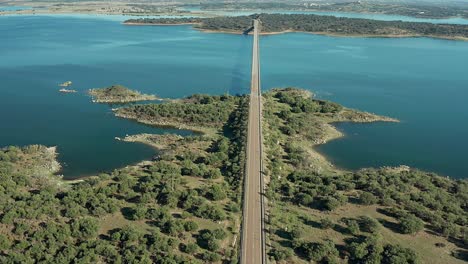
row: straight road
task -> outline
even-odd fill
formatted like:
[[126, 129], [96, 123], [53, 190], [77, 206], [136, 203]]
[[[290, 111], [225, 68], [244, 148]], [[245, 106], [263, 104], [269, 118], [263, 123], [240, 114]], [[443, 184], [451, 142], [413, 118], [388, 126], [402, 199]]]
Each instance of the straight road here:
[[265, 246], [263, 222], [264, 210], [262, 192], [263, 194], [262, 163], [262, 147], [261, 124], [261, 102], [260, 79], [259, 48], [259, 21], [254, 19], [254, 31], [252, 61], [252, 74], [249, 112], [247, 145], [246, 170], [244, 186], [243, 223], [241, 249], [241, 264], [261, 264], [265, 263]]

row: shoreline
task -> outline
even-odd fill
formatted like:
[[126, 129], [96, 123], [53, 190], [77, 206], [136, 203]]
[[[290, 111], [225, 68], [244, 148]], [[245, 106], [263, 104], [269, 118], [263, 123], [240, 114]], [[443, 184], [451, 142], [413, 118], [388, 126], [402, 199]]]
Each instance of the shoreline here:
[[[316, 148], [317, 146], [326, 144], [334, 140], [341, 138], [346, 137], [346, 134], [338, 130], [334, 124], [347, 122], [354, 123], [373, 123], [382, 122], [401, 123], [399, 119], [389, 117], [375, 114], [368, 112], [363, 112], [349, 108], [345, 108], [341, 111], [341, 115], [337, 118], [327, 120], [325, 116], [325, 123], [323, 129], [324, 132], [322, 136], [314, 141], [308, 141], [303, 143], [309, 145], [308, 152], [317, 162], [317, 165], [341, 171], [350, 171], [345, 168], [338, 167], [325, 155], [319, 152]], [[170, 122], [160, 122], [141, 119], [131, 116], [117, 113], [114, 109], [114, 115], [117, 117], [132, 120], [141, 123], [158, 127], [165, 127], [188, 130], [210, 136], [217, 134], [214, 129], [201, 127], [195, 127], [185, 124]], [[147, 145], [161, 151], [164, 150], [164, 144], [159, 144], [151, 139], [163, 139], [166, 137], [177, 138], [181, 138], [182, 136], [171, 134], [164, 135], [144, 133], [129, 135], [121, 139], [122, 141], [127, 142], [146, 144]], [[403, 167], [407, 165], [399, 165]]]
[[[300, 12], [307, 14], [313, 14], [325, 16], [336, 16], [329, 13], [345, 14], [368, 15], [377, 15], [401, 17], [405, 17], [411, 19], [437, 20], [462, 19], [468, 19], [468, 17], [458, 15], [446, 16], [426, 16], [419, 14], [409, 15], [411, 14], [388, 13], [383, 11], [355, 10], [348, 11], [338, 10], [325, 10], [313, 8], [292, 8], [288, 9], [280, 8], [255, 9], [247, 8], [240, 8], [236, 9], [230, 8], [223, 8], [192, 10], [183, 10], [185, 4], [175, 4], [175, 12], [161, 11], [132, 10], [128, 5], [134, 2], [118, 2], [113, 5], [114, 9], [109, 9], [109, 6], [97, 2], [71, 3], [59, 7], [49, 2], [29, 2], [27, 1], [10, 4], [4, 2], [3, 6], [8, 7], [22, 7], [28, 9], [8, 10], [0, 11], [0, 17], [2, 14], [9, 15], [23, 15], [46, 14], [71, 14], [108, 15], [133, 16], [182, 16], [205, 17], [211, 17], [222, 16], [218, 13], [236, 13], [240, 12], [263, 13], [277, 13]], [[154, 4], [154, 7], [165, 7], [165, 5]], [[90, 3], [90, 5], [84, 5], [84, 3]]]
[[[401, 34], [395, 35], [381, 35], [359, 34], [343, 34], [327, 32], [313, 32], [294, 30], [283, 30], [285, 31], [269, 32], [263, 32], [259, 34], [264, 36], [273, 35], [277, 35], [295, 33], [299, 33], [316, 35], [333, 37], [364, 38], [386, 38], [390, 39], [403, 38], [427, 38], [448, 40], [461, 41], [468, 41], [468, 37], [459, 37], [461, 36], [454, 37], [444, 36], [428, 35], [428, 36], [416, 34], [411, 34], [405, 35]], [[220, 30], [210, 30], [193, 27], [197, 30], [206, 33], [211, 33], [234, 34], [241, 35], [244, 33], [234, 31]], [[251, 33], [247, 34], [251, 36]]]
[[196, 22], [190, 23], [191, 22], [183, 23], [174, 23], [170, 24], [160, 23], [147, 23], [129, 22], [125, 22], [125, 21], [120, 24], [131, 26], [173, 26], [190, 25], [196, 25], [201, 23], [194, 23]]
[[220, 12], [233, 12], [231, 13], [240, 12], [268, 13], [275, 12], [301, 12], [313, 14], [321, 13], [325, 16], [334, 16], [326, 13], [354, 14], [375, 15], [398, 16], [403, 17], [419, 19], [435, 20], [456, 19], [468, 19], [468, 17], [458, 16], [431, 17], [423, 16], [412, 16], [403, 14], [391, 13], [379, 12], [361, 11], [351, 11], [331, 10], [309, 9], [300, 9], [302, 8], [294, 9], [266, 9], [262, 10], [256, 9], [232, 9], [229, 8], [225, 9], [222, 8], [218, 9], [201, 9], [200, 12], [213, 12], [211, 13]]
[[[350, 171], [349, 169], [340, 167], [333, 163], [331, 159], [326, 155], [319, 151], [318, 151], [317, 147], [324, 145], [330, 142], [341, 138], [345, 138], [347, 134], [339, 130], [334, 124], [339, 123], [376, 123], [380, 122], [393, 123], [400, 123], [401, 121], [395, 118], [373, 114], [368, 112], [361, 112], [354, 110], [345, 108], [345, 111], [353, 111], [356, 113], [360, 113], [367, 114], [373, 117], [372, 119], [366, 119], [368, 118], [352, 120], [347, 119], [339, 120], [331, 120], [326, 123], [324, 129], [324, 134], [322, 138], [318, 138], [315, 142], [310, 141], [309, 155], [319, 162], [318, 164], [330, 168], [344, 172], [346, 171]], [[402, 166], [407, 166], [405, 165], [399, 165]]]
[[[316, 35], [335, 37], [365, 38], [428, 38], [448, 40], [461, 41], [468, 41], [468, 37], [456, 36], [457, 37], [443, 36], [432, 35], [410, 34], [392, 34], [388, 35], [382, 34], [371, 35], [369, 34], [342, 34], [330, 32], [314, 32], [295, 30], [283, 30], [285, 31], [267, 32], [262, 32], [259, 34], [265, 36], [272, 35], [276, 35], [294, 33], [300, 33]], [[150, 23], [128, 22], [122, 22], [123, 25], [138, 26], [169, 26], [198, 25], [201, 23], [172, 23], [168, 24], [160, 23]], [[215, 30], [193, 27], [193, 29], [205, 33], [211, 33], [243, 35], [243, 33], [238, 31], [222, 30]], [[248, 33], [248, 35], [252, 35], [252, 33]]]
[[150, 96], [146, 97], [137, 98], [129, 99], [95, 99], [93, 96], [92, 102], [95, 103], [115, 104], [121, 104], [137, 102], [148, 101], [164, 101], [164, 99], [154, 96]]
[[93, 103], [121, 104], [137, 102], [146, 101], [163, 101], [163, 99], [155, 95], [151, 94], [145, 94], [135, 90], [130, 89], [121, 85], [114, 85], [104, 88], [99, 88], [89, 89], [88, 93], [91, 97]]
[[132, 116], [123, 114], [117, 112], [118, 109], [113, 109], [114, 116], [121, 118], [135, 121], [144, 124], [161, 128], [173, 128], [181, 130], [187, 130], [191, 131], [195, 133], [200, 133], [208, 135], [213, 135], [217, 133], [215, 132], [213, 128], [192, 126], [186, 124], [173, 122], [163, 121], [154, 121], [142, 119], [140, 119], [137, 117]]

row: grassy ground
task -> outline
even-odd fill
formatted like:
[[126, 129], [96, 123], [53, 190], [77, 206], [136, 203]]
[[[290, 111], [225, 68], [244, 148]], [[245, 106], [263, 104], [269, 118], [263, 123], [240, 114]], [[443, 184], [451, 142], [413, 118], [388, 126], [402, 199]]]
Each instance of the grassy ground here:
[[[340, 220], [348, 218], [357, 219], [361, 216], [369, 216], [385, 223], [386, 226], [380, 224], [378, 231], [384, 239], [384, 243], [399, 244], [407, 248], [411, 248], [417, 252], [422, 263], [447, 264], [451, 263], [456, 264], [466, 263], [465, 261], [452, 257], [452, 252], [460, 249], [456, 244], [449, 242], [443, 237], [436, 235], [427, 229], [414, 235], [407, 235], [396, 232], [387, 226], [397, 225], [397, 221], [393, 218], [378, 212], [383, 206], [365, 206], [352, 204], [348, 204], [333, 212], [326, 213], [308, 208], [292, 206], [286, 203], [278, 203], [271, 212], [271, 217], [275, 220], [272, 224], [276, 232], [271, 234], [271, 238], [274, 242], [275, 247], [282, 247], [282, 244], [288, 243], [288, 240], [281, 237], [281, 233], [277, 230], [283, 230], [294, 227], [301, 226], [303, 237], [301, 238], [309, 241], [322, 242], [328, 239], [332, 240], [337, 246], [345, 246], [345, 239], [354, 237], [343, 233], [347, 226]], [[322, 229], [320, 226], [320, 219], [327, 218], [333, 221], [336, 227], [328, 229]], [[309, 263], [302, 259], [296, 257], [289, 261], [296, 263]], [[444, 243], [445, 247], [437, 247], [435, 243]], [[347, 262], [343, 259], [343, 263]]]
[[[287, 103], [280, 102], [275, 90], [264, 95], [264, 134], [268, 163], [269, 187], [269, 240], [270, 250], [292, 250], [294, 240], [324, 243], [327, 240], [332, 240], [340, 254], [338, 261], [342, 263], [356, 263], [349, 259], [346, 241], [364, 235], [362, 231], [358, 234], [350, 234], [347, 230], [346, 219], [358, 219], [363, 216], [369, 216], [379, 221], [378, 233], [382, 236], [382, 244], [397, 244], [416, 251], [421, 263], [435, 263], [439, 264], [466, 263], [462, 260], [453, 256], [454, 252], [463, 251], [460, 242], [454, 241], [434, 232], [426, 221], [425, 229], [413, 235], [403, 234], [398, 230], [398, 220], [382, 213], [382, 209], [393, 206], [371, 205], [361, 205], [356, 202], [361, 190], [342, 191], [336, 190], [331, 194], [341, 194], [347, 197], [348, 202], [331, 211], [300, 205], [294, 202], [295, 197], [288, 197], [282, 194], [284, 186], [296, 185], [287, 178], [292, 172], [305, 171], [319, 175], [331, 175], [337, 179], [343, 178], [343, 182], [350, 179], [344, 175], [348, 172], [335, 167], [322, 156], [314, 150], [314, 146], [325, 143], [329, 140], [342, 136], [330, 123], [338, 121], [361, 122], [383, 121], [397, 122], [397, 120], [372, 114], [344, 108], [340, 111], [327, 113], [304, 113], [298, 110], [292, 111], [292, 107]], [[282, 263], [309, 263], [297, 250], [293, 250], [293, 255], [277, 262]], [[299, 161], [292, 160], [288, 151], [289, 145], [299, 149], [300, 156]], [[334, 228], [324, 229], [320, 224], [322, 219], [330, 219], [334, 224]], [[300, 122], [299, 129], [295, 132], [284, 128]], [[291, 239], [291, 230], [300, 230], [300, 238]], [[307, 98], [309, 97], [291, 89], [289, 95]], [[405, 169], [394, 169], [393, 173], [399, 173]], [[410, 191], [419, 192], [416, 188], [410, 186]], [[314, 181], [313, 177], [304, 182]], [[282, 117], [288, 116], [288, 121]], [[314, 200], [321, 199], [313, 196]], [[313, 131], [312, 138], [309, 131]]]

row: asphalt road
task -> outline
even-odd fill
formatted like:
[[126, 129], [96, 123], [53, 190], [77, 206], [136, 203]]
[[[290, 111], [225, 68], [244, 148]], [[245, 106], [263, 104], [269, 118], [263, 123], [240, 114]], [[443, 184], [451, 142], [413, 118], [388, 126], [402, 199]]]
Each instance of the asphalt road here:
[[254, 32], [252, 64], [252, 75], [250, 101], [249, 111], [246, 166], [246, 172], [244, 186], [243, 228], [242, 232], [241, 259], [241, 264], [256, 264], [264, 263], [265, 251], [264, 246], [263, 223], [263, 211], [262, 196], [263, 184], [261, 170], [261, 143], [261, 104], [260, 81], [259, 48], [259, 21], [254, 19]]

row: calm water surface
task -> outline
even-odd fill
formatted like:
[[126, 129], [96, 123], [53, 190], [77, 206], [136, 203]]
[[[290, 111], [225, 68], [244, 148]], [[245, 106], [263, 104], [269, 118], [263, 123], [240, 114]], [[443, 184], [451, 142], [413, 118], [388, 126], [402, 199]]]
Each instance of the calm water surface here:
[[12, 11], [29, 10], [34, 8], [27, 6], [1, 6], [0, 4], [0, 12], [3, 11]]
[[[226, 93], [235, 94], [248, 92], [249, 82], [251, 37], [225, 34], [208, 34], [192, 30], [190, 26], [159, 27], [155, 26], [139, 27], [122, 25], [118, 22], [105, 19], [45, 16], [0, 17], [0, 130], [0, 146], [34, 144], [58, 145], [60, 160], [66, 164], [64, 174], [70, 178], [109, 170], [148, 158], [156, 152], [143, 145], [115, 141], [113, 137], [144, 132], [151, 133], [186, 132], [148, 127], [114, 117], [107, 105], [92, 104], [84, 92], [88, 89], [119, 83], [144, 92], [174, 98], [197, 93], [219, 94]], [[321, 151], [339, 166], [350, 168], [404, 164], [456, 177], [465, 177], [468, 173], [468, 164], [464, 160], [464, 149], [468, 148], [468, 142], [463, 139], [468, 132], [468, 108], [465, 103], [468, 96], [468, 42], [449, 41], [423, 38], [394, 39], [339, 38], [297, 33], [262, 37], [261, 46], [263, 85], [265, 89], [282, 86], [296, 86], [315, 91], [320, 98], [333, 100], [348, 106], [395, 117], [402, 120], [401, 124], [338, 125], [348, 136], [320, 147]], [[78, 94], [60, 94], [58, 84], [71, 79]]]

